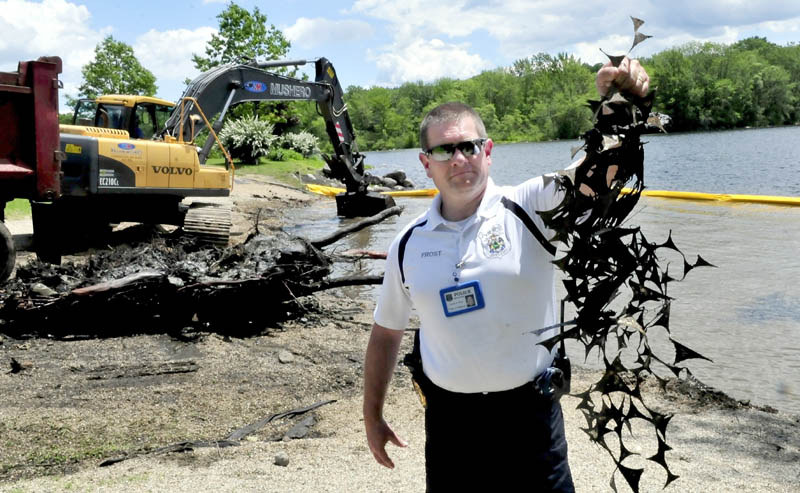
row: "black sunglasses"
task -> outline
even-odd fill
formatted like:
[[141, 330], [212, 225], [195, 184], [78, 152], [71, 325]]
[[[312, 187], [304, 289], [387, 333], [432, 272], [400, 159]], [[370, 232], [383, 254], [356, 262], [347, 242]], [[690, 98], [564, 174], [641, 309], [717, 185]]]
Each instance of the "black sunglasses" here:
[[477, 155], [481, 150], [487, 139], [483, 138], [480, 138], [461, 142], [446, 144], [442, 144], [429, 149], [424, 153], [436, 161], [447, 161], [453, 158], [456, 148], [466, 157]]

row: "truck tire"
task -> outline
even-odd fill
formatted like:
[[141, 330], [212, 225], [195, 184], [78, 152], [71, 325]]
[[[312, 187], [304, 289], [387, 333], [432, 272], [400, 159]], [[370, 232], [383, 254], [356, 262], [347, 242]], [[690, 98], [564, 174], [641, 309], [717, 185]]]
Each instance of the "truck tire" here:
[[3, 283], [8, 280], [15, 266], [16, 254], [13, 238], [10, 232], [4, 223], [0, 222], [0, 283]]
[[61, 233], [64, 229], [59, 219], [58, 212], [54, 204], [49, 203], [31, 202], [32, 218], [34, 234], [34, 249], [40, 261], [56, 265], [60, 265], [62, 252], [61, 243], [65, 239]]

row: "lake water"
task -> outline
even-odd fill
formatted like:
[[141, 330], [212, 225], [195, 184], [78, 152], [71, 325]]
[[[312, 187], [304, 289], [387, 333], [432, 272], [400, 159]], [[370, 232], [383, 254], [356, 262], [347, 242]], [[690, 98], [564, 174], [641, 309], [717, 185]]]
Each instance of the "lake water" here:
[[[640, 226], [650, 242], [662, 242], [670, 232], [691, 263], [699, 254], [718, 268], [694, 269], [684, 281], [671, 284], [669, 294], [675, 298], [671, 312], [672, 337], [715, 361], [690, 360], [686, 364], [699, 379], [737, 398], [770, 405], [787, 412], [800, 413], [800, 207], [695, 202], [642, 197], [627, 224]], [[650, 189], [725, 193], [800, 196], [800, 171], [795, 153], [800, 142], [800, 127], [647, 136], [645, 148], [645, 185]], [[513, 184], [569, 165], [571, 148], [577, 141], [497, 145], [493, 153], [492, 176], [499, 185]], [[385, 251], [396, 232], [428, 207], [430, 199], [402, 198], [396, 201], [407, 208], [401, 217], [394, 218], [342, 241], [340, 249], [361, 248]], [[351, 221], [337, 218], [333, 199], [291, 212], [297, 225], [293, 232], [312, 238], [332, 231]], [[420, 188], [433, 187], [418, 160], [418, 149], [366, 153], [366, 162], [374, 167], [374, 175], [402, 168]], [[382, 273], [383, 261], [368, 261], [355, 267], [368, 273]], [[355, 296], [375, 297], [377, 288], [361, 288], [351, 291]], [[583, 350], [576, 346], [567, 347], [573, 360], [582, 359]], [[663, 259], [673, 264], [672, 272], [681, 272], [680, 257]], [[587, 366], [597, 366], [596, 359], [589, 358]]]

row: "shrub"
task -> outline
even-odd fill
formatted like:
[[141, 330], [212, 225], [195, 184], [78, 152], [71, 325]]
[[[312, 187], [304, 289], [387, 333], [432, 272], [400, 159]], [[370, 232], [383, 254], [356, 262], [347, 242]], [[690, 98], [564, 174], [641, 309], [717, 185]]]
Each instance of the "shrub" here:
[[299, 152], [305, 159], [317, 150], [318, 138], [310, 133], [304, 131], [297, 133], [289, 133], [284, 135], [281, 139], [281, 147]]
[[268, 152], [266, 156], [268, 160], [277, 161], [302, 160], [304, 156], [298, 152], [292, 149], [277, 148], [273, 148]]
[[228, 150], [233, 159], [250, 163], [257, 163], [259, 157], [267, 155], [273, 145], [277, 143], [279, 137], [272, 133], [274, 128], [272, 124], [252, 116], [246, 116], [240, 119], [228, 121], [220, 132], [219, 137], [223, 144]]

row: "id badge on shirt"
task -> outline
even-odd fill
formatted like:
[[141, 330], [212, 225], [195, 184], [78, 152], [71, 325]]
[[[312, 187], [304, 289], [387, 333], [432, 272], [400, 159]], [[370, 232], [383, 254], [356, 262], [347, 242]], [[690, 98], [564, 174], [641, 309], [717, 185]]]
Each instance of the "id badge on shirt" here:
[[472, 311], [484, 308], [485, 304], [482, 294], [479, 281], [476, 280], [440, 290], [440, 295], [443, 307], [444, 313], [447, 317], [451, 317]]

